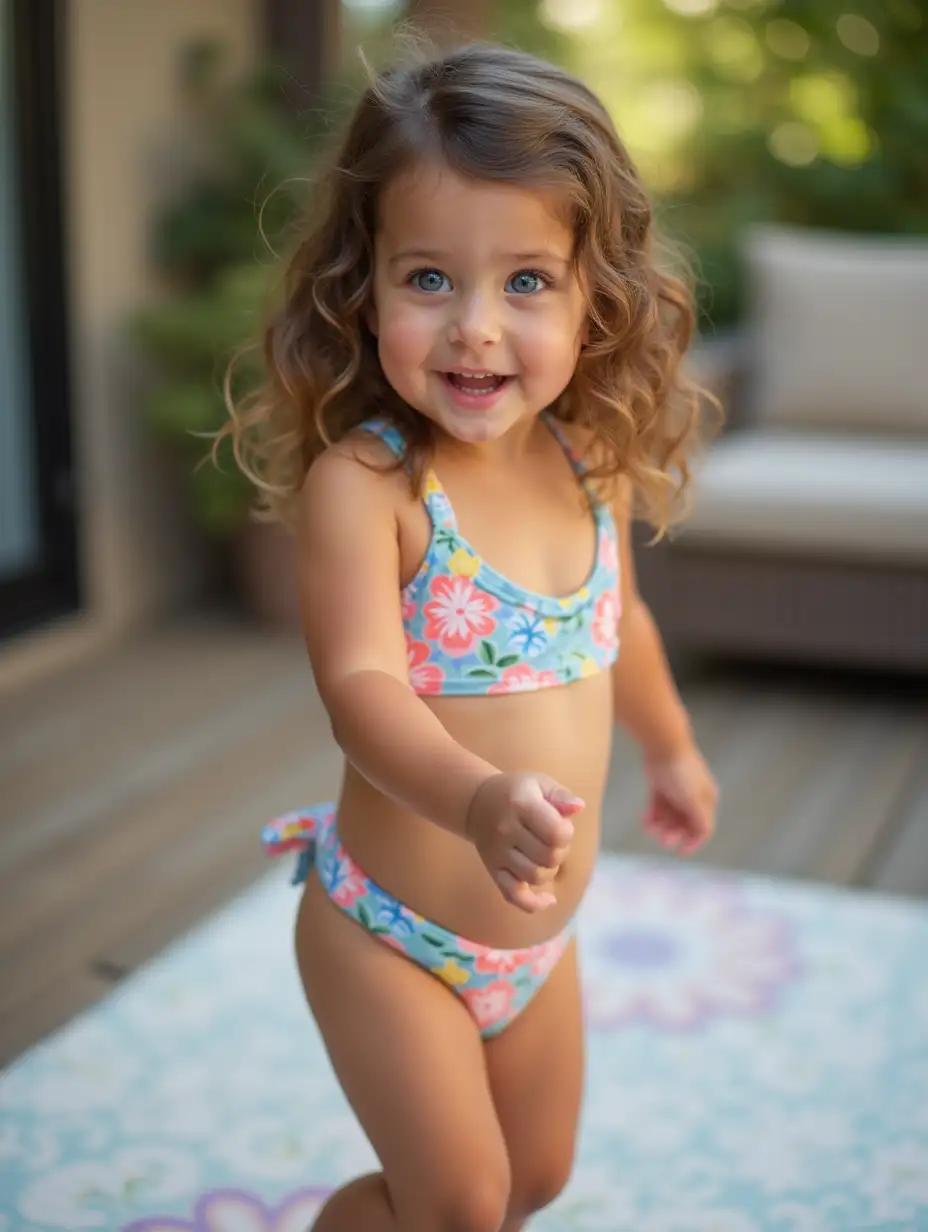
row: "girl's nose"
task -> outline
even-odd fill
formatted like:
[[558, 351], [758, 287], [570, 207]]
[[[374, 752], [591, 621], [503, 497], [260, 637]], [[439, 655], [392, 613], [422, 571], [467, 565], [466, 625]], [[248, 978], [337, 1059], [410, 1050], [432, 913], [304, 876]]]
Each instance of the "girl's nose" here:
[[498, 342], [501, 336], [502, 330], [498, 307], [490, 296], [474, 294], [460, 299], [453, 307], [450, 332], [451, 341], [470, 347], [481, 347]]

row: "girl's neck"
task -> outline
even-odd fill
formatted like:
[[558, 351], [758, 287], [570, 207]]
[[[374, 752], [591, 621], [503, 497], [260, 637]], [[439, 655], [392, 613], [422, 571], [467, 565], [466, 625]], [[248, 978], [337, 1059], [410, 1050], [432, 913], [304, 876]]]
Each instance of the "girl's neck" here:
[[545, 431], [540, 414], [515, 423], [504, 435], [496, 439], [481, 443], [462, 442], [440, 431], [437, 435], [435, 452], [436, 457], [463, 464], [506, 466], [516, 465], [535, 450], [541, 433]]

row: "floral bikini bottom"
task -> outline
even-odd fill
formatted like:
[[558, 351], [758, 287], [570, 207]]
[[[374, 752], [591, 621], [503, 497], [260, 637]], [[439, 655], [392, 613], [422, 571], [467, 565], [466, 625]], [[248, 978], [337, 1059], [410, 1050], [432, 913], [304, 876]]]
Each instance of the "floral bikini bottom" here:
[[262, 828], [262, 842], [268, 854], [299, 853], [293, 884], [303, 883], [312, 867], [332, 901], [353, 920], [445, 983], [464, 1001], [485, 1039], [501, 1033], [531, 1001], [564, 954], [573, 934], [573, 923], [549, 941], [521, 949], [499, 950], [467, 940], [420, 916], [373, 882], [344, 849], [338, 837], [335, 806], [329, 803], [285, 814]]

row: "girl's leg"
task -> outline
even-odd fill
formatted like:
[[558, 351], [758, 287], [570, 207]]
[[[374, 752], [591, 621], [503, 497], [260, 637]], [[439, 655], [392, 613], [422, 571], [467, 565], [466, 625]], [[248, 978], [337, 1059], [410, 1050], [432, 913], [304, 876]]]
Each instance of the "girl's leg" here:
[[572, 1171], [583, 1084], [584, 1059], [582, 1010], [576, 943], [574, 939], [538, 994], [508, 1028], [485, 1044], [486, 1063], [493, 1097], [508, 1149], [512, 1179], [510, 1205], [504, 1232], [519, 1232], [528, 1216], [551, 1203], [566, 1185]]
[[433, 977], [345, 916], [327, 897], [315, 876], [309, 877], [297, 921], [297, 956], [306, 994], [340, 1082], [383, 1167], [383, 1173], [355, 1181], [333, 1197], [318, 1217], [315, 1232], [500, 1232], [508, 1210], [509, 1172], [506, 1149], [487, 1080], [482, 1043], [472, 1018], [460, 1000]]

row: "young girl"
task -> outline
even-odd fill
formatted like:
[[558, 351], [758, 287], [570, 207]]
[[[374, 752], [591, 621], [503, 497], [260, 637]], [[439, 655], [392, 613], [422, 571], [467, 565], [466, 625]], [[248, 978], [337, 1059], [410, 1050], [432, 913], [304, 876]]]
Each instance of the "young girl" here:
[[300, 849], [304, 887], [295, 943], [305, 992], [341, 1084], [383, 1168], [340, 1189], [320, 1213], [315, 1232], [512, 1232], [559, 1194], [571, 1172], [582, 1085], [582, 1022], [574, 921], [595, 862], [614, 718], [641, 744], [652, 793], [644, 824], [664, 845], [690, 852], [712, 832], [716, 790], [668, 671], [656, 628], [636, 589], [628, 523], [634, 503], [661, 530], [687, 477], [699, 403], [678, 372], [693, 320], [687, 291], [653, 264], [651, 209], [634, 167], [601, 103], [566, 72], [511, 50], [477, 45], [380, 75], [362, 97], [330, 174], [320, 214], [292, 256], [282, 301], [265, 334], [268, 385], [229, 424], [238, 456], [273, 514], [296, 525], [303, 620], [313, 673], [346, 762], [339, 803], [291, 814], [266, 829], [270, 850]]

